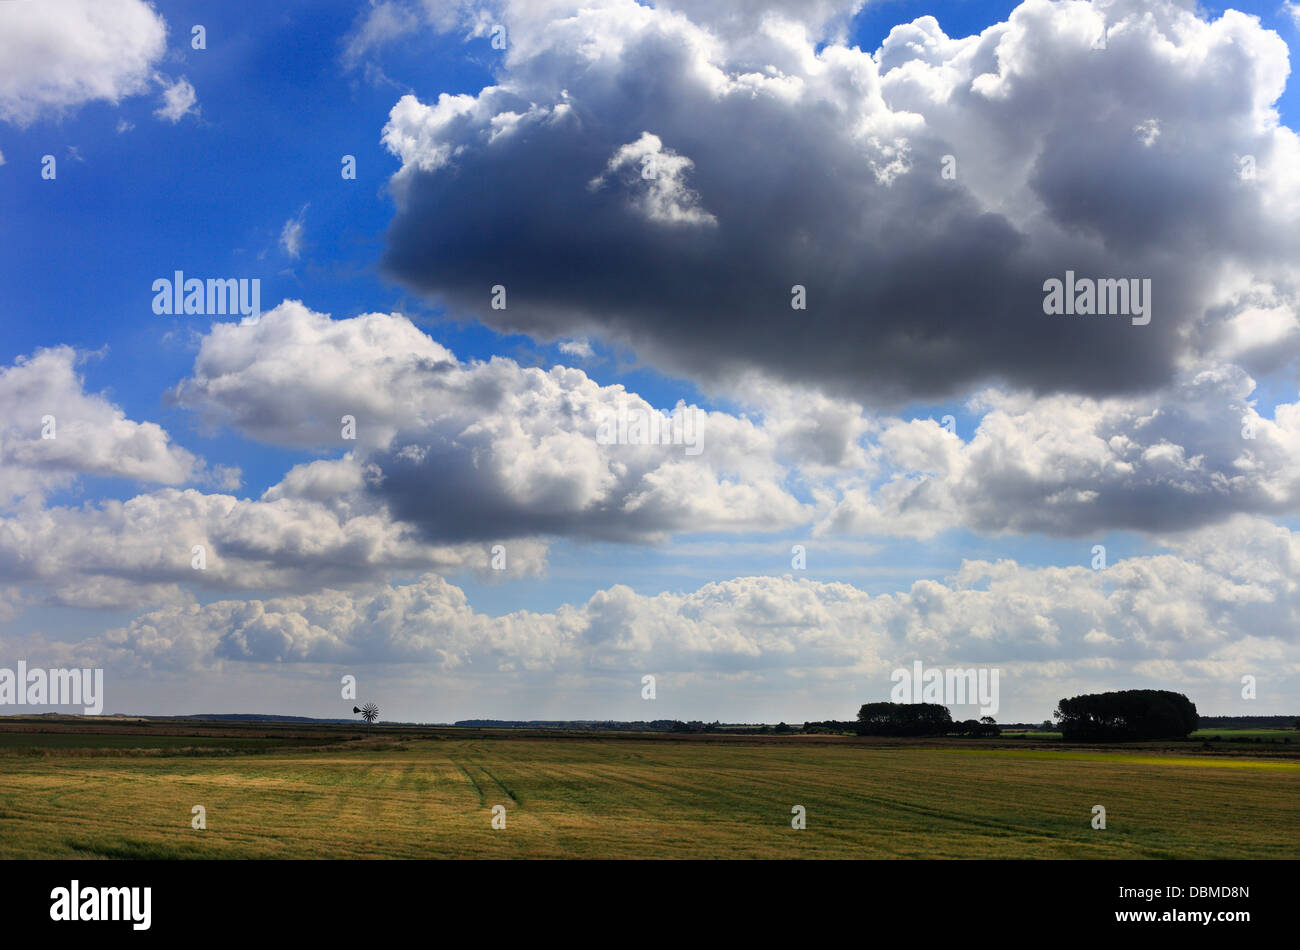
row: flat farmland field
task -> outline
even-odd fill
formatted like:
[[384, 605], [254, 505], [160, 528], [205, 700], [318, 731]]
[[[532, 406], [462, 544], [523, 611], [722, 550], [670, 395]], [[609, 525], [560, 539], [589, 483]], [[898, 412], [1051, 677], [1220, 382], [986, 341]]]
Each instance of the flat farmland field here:
[[[254, 736], [232, 731], [205, 744], [179, 735], [174, 749], [144, 743], [132, 753], [91, 735], [81, 750], [62, 734], [45, 748], [8, 746], [0, 756], [0, 857], [7, 858], [1084, 858], [1300, 858], [1300, 760], [1286, 755], [1221, 755], [1155, 748], [1024, 748], [1024, 742], [916, 742], [800, 737], [791, 739], [457, 735], [457, 731], [315, 737], [331, 743], [305, 748], [306, 735], [286, 735], [280, 748], [274, 734]], [[1106, 830], [1091, 828], [1093, 805], [1106, 807]], [[206, 831], [190, 827], [195, 804], [206, 809]], [[791, 828], [793, 806], [806, 809], [806, 830]], [[494, 805], [505, 809], [505, 829], [492, 828]], [[253, 738], [269, 739], [270, 748], [249, 752]]]

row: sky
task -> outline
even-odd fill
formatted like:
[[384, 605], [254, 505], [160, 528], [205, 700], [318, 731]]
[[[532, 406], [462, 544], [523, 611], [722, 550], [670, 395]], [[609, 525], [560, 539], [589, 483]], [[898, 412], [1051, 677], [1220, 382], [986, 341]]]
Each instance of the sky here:
[[[766, 722], [853, 718], [860, 704], [889, 698], [893, 670], [923, 665], [1000, 671], [999, 721], [1043, 721], [1061, 697], [1121, 687], [1176, 689], [1210, 715], [1296, 714], [1300, 681], [1300, 392], [1300, 145], [1289, 49], [1300, 37], [1300, 4], [1261, 2], [1226, 7], [1162, 0], [913, 3], [900, 0], [584, 0], [333, 0], [271, 4], [125, 0], [3, 0], [0, 24], [0, 665], [104, 668], [107, 712], [348, 715], [343, 676], [388, 719], [691, 719]], [[246, 312], [175, 312], [166, 281], [244, 281]], [[1110, 283], [1109, 313], [1052, 312], [1050, 287], [1071, 279]], [[644, 427], [616, 425], [653, 412], [677, 419], [678, 443], [648, 445]]]

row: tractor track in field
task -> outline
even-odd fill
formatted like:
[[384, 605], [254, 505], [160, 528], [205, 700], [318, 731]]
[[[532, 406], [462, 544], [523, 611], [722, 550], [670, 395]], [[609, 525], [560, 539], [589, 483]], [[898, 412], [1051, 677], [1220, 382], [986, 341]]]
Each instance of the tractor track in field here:
[[486, 805], [486, 797], [482, 789], [469, 771], [459, 760], [451, 759], [452, 762], [461, 772], [474, 789], [481, 805]]
[[507, 786], [493, 773], [478, 763], [472, 763], [477, 768], [491, 779], [516, 805], [523, 806], [517, 795]]

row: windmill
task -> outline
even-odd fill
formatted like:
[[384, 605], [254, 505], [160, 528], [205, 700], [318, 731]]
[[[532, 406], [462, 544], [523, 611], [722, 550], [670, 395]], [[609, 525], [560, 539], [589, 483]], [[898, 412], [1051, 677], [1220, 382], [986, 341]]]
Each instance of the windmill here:
[[369, 726], [378, 718], [379, 712], [379, 707], [375, 704], [371, 702], [361, 707], [354, 707], [353, 713], [359, 713]]

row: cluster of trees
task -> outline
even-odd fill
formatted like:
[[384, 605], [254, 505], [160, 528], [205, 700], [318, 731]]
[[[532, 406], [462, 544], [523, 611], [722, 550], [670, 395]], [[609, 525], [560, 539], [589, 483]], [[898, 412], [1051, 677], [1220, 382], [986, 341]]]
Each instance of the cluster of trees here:
[[859, 710], [855, 731], [860, 735], [893, 736], [940, 736], [944, 735], [995, 736], [1000, 734], [1000, 729], [991, 717], [954, 722], [947, 707], [932, 703], [906, 703], [878, 702], [863, 705]]
[[1184, 738], [1198, 727], [1198, 716], [1195, 705], [1183, 694], [1162, 690], [1126, 690], [1083, 695], [1060, 700], [1055, 713], [1064, 739], [1078, 741], [1119, 740], [1151, 740]]
[[970, 719], [959, 722], [954, 722], [949, 734], [963, 735], [974, 737], [982, 737], [997, 736], [1001, 734], [1000, 728], [992, 717], [985, 716], [978, 720]]
[[[1126, 690], [1077, 696], [1060, 700], [1054, 715], [1064, 739], [1072, 741], [1118, 741], [1182, 739], [1198, 728], [1199, 718], [1194, 704], [1183, 694], [1162, 690]], [[888, 736], [938, 736], [951, 735], [980, 737], [1001, 735], [1001, 729], [991, 717], [954, 722], [948, 709], [937, 703], [908, 703], [876, 702], [862, 705], [856, 723], [829, 721], [805, 724], [805, 731], [826, 732], [845, 732], [849, 726], [859, 735]]]

